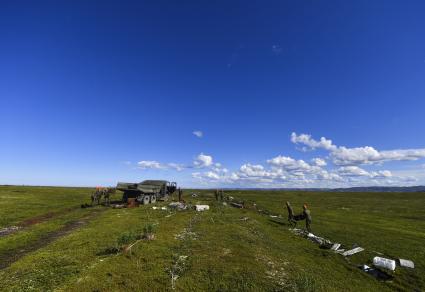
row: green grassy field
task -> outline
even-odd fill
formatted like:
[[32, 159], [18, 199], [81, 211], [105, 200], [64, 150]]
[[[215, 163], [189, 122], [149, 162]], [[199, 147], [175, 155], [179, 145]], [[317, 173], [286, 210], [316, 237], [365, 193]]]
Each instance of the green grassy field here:
[[[210, 204], [211, 210], [203, 212], [187, 211], [153, 210], [151, 205], [128, 209], [113, 209], [100, 206], [84, 209], [79, 205], [89, 202], [90, 189], [81, 188], [27, 187], [0, 186], [0, 229], [11, 226], [20, 226], [18, 231], [0, 238], [0, 291], [7, 291], [164, 291], [168, 290], [189, 291], [397, 291], [425, 291], [425, 193], [323, 193], [268, 191], [227, 191], [226, 194], [246, 202], [248, 209], [236, 209], [216, 202], [212, 190], [184, 191], [186, 202]], [[308, 203], [313, 217], [313, 232], [348, 247], [358, 244], [367, 250], [349, 258], [345, 258], [292, 233], [286, 221], [286, 211], [283, 206], [288, 199], [299, 213], [303, 203]], [[415, 269], [397, 268], [392, 282], [379, 281], [357, 268], [357, 264], [369, 264], [378, 251], [385, 257], [410, 259], [415, 262]], [[137, 240], [147, 225], [154, 227], [155, 240]], [[189, 197], [192, 192], [199, 194], [197, 198]], [[130, 250], [122, 249], [136, 242]], [[155, 206], [165, 206], [169, 203], [159, 203]], [[268, 213], [282, 217], [272, 218]]]

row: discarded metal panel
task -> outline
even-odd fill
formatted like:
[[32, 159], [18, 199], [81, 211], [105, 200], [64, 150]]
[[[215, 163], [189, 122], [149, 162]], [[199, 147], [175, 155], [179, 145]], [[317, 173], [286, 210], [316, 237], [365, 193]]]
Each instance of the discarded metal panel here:
[[373, 261], [374, 266], [388, 269], [394, 271], [396, 267], [396, 265], [395, 261], [390, 259], [379, 257], [375, 257], [374, 256]]
[[409, 260], [401, 259], [399, 259], [400, 265], [402, 267], [414, 268], [414, 262]]
[[357, 246], [356, 248], [346, 251], [343, 253], [341, 254], [344, 256], [350, 256], [360, 252], [364, 251], [364, 248], [358, 247]]
[[334, 243], [331, 248], [331, 250], [336, 251], [338, 250], [341, 245], [342, 244], [336, 243]]

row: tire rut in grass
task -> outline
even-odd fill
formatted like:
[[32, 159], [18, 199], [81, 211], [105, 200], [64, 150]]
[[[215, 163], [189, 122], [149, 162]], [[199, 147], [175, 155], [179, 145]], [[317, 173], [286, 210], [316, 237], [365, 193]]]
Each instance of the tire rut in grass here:
[[85, 215], [78, 219], [67, 222], [64, 226], [59, 229], [45, 234], [35, 241], [24, 247], [19, 249], [10, 251], [0, 256], [0, 271], [8, 267], [23, 257], [28, 254], [36, 251], [44, 247], [58, 239], [69, 234], [75, 230], [87, 224], [91, 220], [100, 215], [100, 213], [107, 209], [102, 210], [97, 210]]
[[24, 229], [33, 225], [51, 220], [63, 215], [67, 214], [78, 209], [77, 207], [71, 207], [65, 209], [54, 212], [50, 212], [40, 215], [29, 218], [22, 221], [15, 226], [10, 226], [0, 229], [0, 238], [9, 235], [13, 234]]

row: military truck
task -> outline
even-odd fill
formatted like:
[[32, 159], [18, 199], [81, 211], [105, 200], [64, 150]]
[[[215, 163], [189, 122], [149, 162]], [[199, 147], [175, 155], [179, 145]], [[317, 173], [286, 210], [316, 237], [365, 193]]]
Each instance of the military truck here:
[[136, 198], [136, 200], [143, 204], [155, 203], [158, 200], [167, 200], [169, 196], [176, 191], [177, 187], [176, 182], [170, 182], [163, 180], [146, 180], [139, 183], [130, 183], [118, 182], [116, 189], [123, 192], [123, 196], [122, 198], [123, 202], [127, 202], [128, 198]]

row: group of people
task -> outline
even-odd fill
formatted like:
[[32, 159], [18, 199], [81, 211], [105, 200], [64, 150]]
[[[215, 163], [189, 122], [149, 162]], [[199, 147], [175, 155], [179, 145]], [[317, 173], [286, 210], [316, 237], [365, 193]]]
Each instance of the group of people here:
[[109, 205], [110, 203], [110, 194], [114, 193], [115, 192], [115, 188], [102, 187], [98, 186], [97, 186], [95, 190], [91, 195], [91, 204], [93, 205], [94, 203], [99, 204], [102, 197], [103, 195], [105, 205]]
[[310, 212], [306, 204], [303, 205], [303, 210], [301, 214], [295, 215], [294, 214], [292, 207], [288, 201], [287, 200], [286, 205], [288, 213], [288, 220], [290, 224], [294, 227], [295, 227], [298, 221], [300, 221], [305, 220], [306, 228], [308, 232], [311, 232], [311, 224], [312, 220]]

